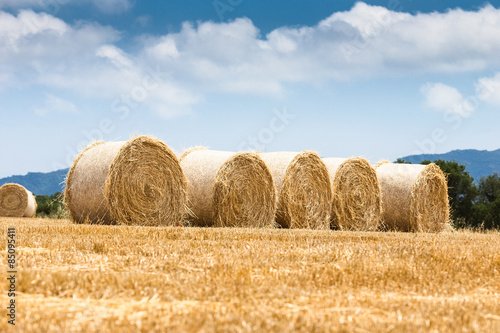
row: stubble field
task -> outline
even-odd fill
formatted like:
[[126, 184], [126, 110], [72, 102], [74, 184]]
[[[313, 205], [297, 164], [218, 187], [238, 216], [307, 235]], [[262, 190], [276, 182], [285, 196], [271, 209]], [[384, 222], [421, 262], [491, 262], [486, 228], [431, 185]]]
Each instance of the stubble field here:
[[[449, 232], [438, 234], [371, 233], [326, 231], [262, 229], [170, 228], [75, 225], [66, 220], [0, 218], [1, 270], [4, 278], [7, 274], [7, 227], [16, 226], [17, 264], [16, 330], [27, 332], [251, 332], [319, 332], [334, 331], [357, 332], [500, 332], [500, 237], [498, 233]], [[13, 331], [6, 315], [8, 281], [2, 277], [0, 281], [1, 331]]]

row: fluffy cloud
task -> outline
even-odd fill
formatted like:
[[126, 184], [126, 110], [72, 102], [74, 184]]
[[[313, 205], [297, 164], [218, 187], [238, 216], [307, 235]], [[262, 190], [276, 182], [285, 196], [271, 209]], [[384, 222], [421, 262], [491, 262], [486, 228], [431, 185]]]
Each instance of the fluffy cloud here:
[[35, 109], [35, 113], [38, 115], [43, 116], [49, 113], [53, 112], [61, 114], [64, 113], [77, 113], [79, 112], [76, 106], [71, 102], [58, 97], [51, 94], [47, 94], [44, 107]]
[[480, 100], [496, 105], [500, 105], [500, 73], [496, 73], [493, 77], [485, 77], [481, 78], [476, 82], [475, 86], [476, 90], [476, 94]]
[[82, 1], [70, 0], [0, 0], [0, 8], [22, 8], [26, 9], [30, 8], [42, 10], [52, 14], [56, 14], [62, 6], [75, 4], [90, 3], [104, 13], [119, 13], [128, 10], [133, 6], [130, 0], [86, 0]]
[[[214, 92], [279, 96], [286, 94], [288, 83], [316, 84], [333, 80], [350, 80], [375, 76], [474, 71], [500, 66], [500, 40], [500, 11], [489, 5], [476, 11], [451, 10], [445, 13], [436, 13], [412, 15], [358, 2], [351, 10], [335, 13], [314, 26], [278, 28], [263, 36], [250, 19], [242, 18], [227, 23], [201, 22], [194, 24], [185, 22], [179, 32], [158, 36], [141, 37], [138, 44], [128, 52], [117, 47], [121, 32], [93, 23], [78, 22], [71, 25], [51, 15], [22, 9], [17, 16], [0, 11], [0, 91], [15, 87], [36, 86], [49, 93], [52, 89], [65, 90], [91, 98], [126, 101], [123, 96], [134, 99], [130, 104], [136, 105], [137, 100], [148, 108], [166, 117], [186, 113], [207, 94]], [[444, 111], [465, 101], [456, 89], [440, 84], [430, 84], [422, 89], [431, 108]], [[152, 67], [165, 74], [152, 90], [143, 88]], [[128, 9], [129, 2], [121, 0], [100, 1], [102, 10], [111, 3]], [[499, 83], [500, 79], [494, 76], [477, 82]], [[500, 99], [498, 92], [490, 95], [489, 100]], [[465, 109], [452, 112], [469, 114], [473, 111]], [[14, 3], [4, 0], [3, 6]], [[30, 0], [21, 0], [26, 5]]]
[[[172, 82], [168, 75], [163, 75], [166, 71], [154, 64], [144, 64], [141, 59], [118, 48], [115, 44], [120, 39], [120, 33], [109, 27], [104, 27], [94, 23], [81, 22], [74, 25], [69, 25], [59, 19], [44, 13], [35, 13], [30, 10], [23, 10], [16, 16], [0, 11], [0, 61], [0, 92], [14, 87], [20, 89], [35, 86], [49, 94], [54, 90], [63, 91], [89, 98], [108, 100], [112, 111], [115, 99], [132, 100], [131, 105], [141, 104], [144, 109], [151, 109], [166, 117], [182, 114], [190, 112], [190, 106], [200, 101], [198, 95], [182, 87], [182, 83]], [[56, 103], [54, 96], [39, 104], [45, 103], [44, 107], [36, 109], [38, 114], [50, 114], [50, 110], [63, 110], [62, 103]], [[146, 80], [152, 77], [156, 80]]]
[[474, 106], [471, 101], [465, 99], [462, 95], [456, 88], [440, 83], [426, 83], [421, 89], [421, 91], [425, 97], [427, 107], [443, 112], [454, 114], [464, 117], [470, 116], [474, 111]]
[[170, 34], [146, 41], [140, 56], [173, 69], [176, 79], [190, 82], [207, 89], [264, 94], [283, 94], [285, 83], [302, 82], [316, 83], [329, 80], [344, 80], [370, 76], [397, 75], [408, 75], [414, 73], [440, 73], [474, 71], [500, 65], [500, 39], [496, 38], [500, 33], [500, 11], [489, 5], [477, 11], [451, 10], [445, 13], [418, 14], [414, 15], [388, 10], [387, 8], [358, 3], [349, 11], [335, 13], [315, 26], [295, 28], [286, 27], [278, 28], [263, 37], [249, 19], [238, 19], [229, 23], [202, 22], [196, 26], [186, 23], [179, 33]]
[[132, 3], [128, 0], [91, 0], [91, 4], [92, 3], [100, 10], [105, 13], [112, 13], [121, 12], [129, 10], [132, 6]]

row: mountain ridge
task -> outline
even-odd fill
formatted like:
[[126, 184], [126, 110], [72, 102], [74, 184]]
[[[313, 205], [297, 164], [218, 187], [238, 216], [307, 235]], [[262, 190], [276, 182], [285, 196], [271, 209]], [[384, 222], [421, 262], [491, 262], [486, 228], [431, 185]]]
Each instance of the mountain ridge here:
[[490, 151], [486, 150], [466, 149], [460, 149], [441, 154], [429, 154], [411, 155], [400, 158], [412, 163], [419, 163], [424, 160], [429, 160], [433, 161], [438, 160], [455, 161], [466, 166], [466, 172], [467, 170], [476, 182], [483, 176], [487, 176], [500, 171], [500, 149]]
[[62, 192], [64, 188], [64, 181], [69, 170], [70, 169], [61, 169], [56, 171], [46, 173], [40, 172], [29, 172], [25, 175], [16, 175], [0, 179], [0, 186], [7, 183], [16, 183], [21, 185], [36, 195], [51, 195], [57, 192]]

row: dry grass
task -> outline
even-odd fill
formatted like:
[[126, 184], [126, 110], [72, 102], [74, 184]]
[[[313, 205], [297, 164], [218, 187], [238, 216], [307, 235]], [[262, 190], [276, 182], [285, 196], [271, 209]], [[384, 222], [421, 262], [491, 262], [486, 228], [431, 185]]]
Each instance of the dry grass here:
[[[66, 220], [55, 220], [2, 218], [0, 243], [6, 244], [7, 226], [17, 225], [19, 269], [18, 331], [33, 332], [192, 332], [282, 332], [287, 331], [310, 332], [338, 331], [353, 332], [500, 332], [500, 236], [498, 232], [483, 234], [464, 232], [429, 234], [345, 232], [322, 230], [193, 228], [75, 225]], [[3, 310], [0, 322], [0, 331], [8, 331], [5, 313], [6, 293], [1, 292], [0, 303]], [[2, 245], [2, 271], [6, 271], [6, 250]], [[6, 290], [7, 280], [0, 279], [0, 289]]]

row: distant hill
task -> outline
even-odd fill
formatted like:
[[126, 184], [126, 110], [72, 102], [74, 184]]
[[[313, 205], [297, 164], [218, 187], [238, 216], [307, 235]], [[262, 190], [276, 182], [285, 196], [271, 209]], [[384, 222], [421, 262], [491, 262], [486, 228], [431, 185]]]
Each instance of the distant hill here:
[[67, 174], [69, 169], [63, 169], [48, 173], [34, 172], [35, 173], [30, 172], [26, 175], [22, 176], [13, 176], [1, 179], [0, 180], [0, 186], [6, 183], [17, 183], [25, 187], [35, 195], [51, 195], [57, 192], [62, 192], [64, 188], [63, 182]]
[[430, 160], [432, 161], [440, 159], [448, 161], [454, 160], [461, 164], [466, 165], [466, 169], [477, 182], [482, 176], [487, 176], [500, 171], [500, 149], [492, 151], [468, 149], [469, 150], [456, 150], [443, 154], [432, 154], [412, 155], [403, 157], [401, 158], [412, 163], [419, 163], [424, 160]]

